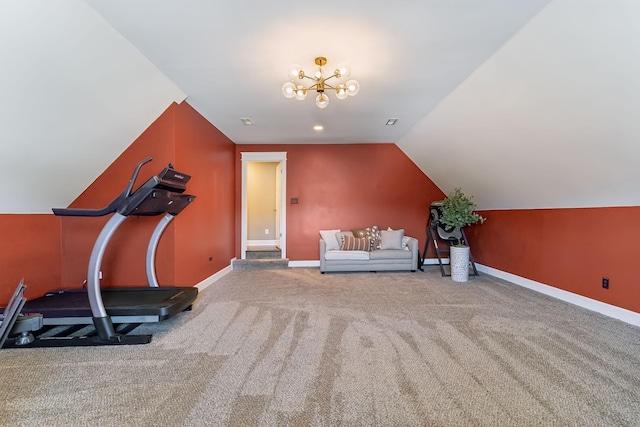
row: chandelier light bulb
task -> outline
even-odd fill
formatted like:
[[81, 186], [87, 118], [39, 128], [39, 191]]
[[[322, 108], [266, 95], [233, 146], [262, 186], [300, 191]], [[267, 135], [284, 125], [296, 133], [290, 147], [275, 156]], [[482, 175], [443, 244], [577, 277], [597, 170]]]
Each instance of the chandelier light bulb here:
[[349, 77], [351, 72], [350, 67], [347, 65], [342, 63], [337, 66], [335, 71], [334, 74], [339, 78], [345, 79]]
[[302, 100], [306, 99], [307, 93], [306, 89], [302, 86], [298, 86], [295, 92], [295, 98], [298, 100]]
[[302, 67], [297, 64], [293, 64], [289, 66], [288, 75], [291, 79], [296, 80], [301, 80], [301, 72], [303, 77], [304, 75], [304, 71], [302, 71]]
[[287, 82], [282, 86], [282, 90], [283, 94], [286, 98], [291, 98], [295, 96], [296, 94], [296, 86], [291, 82]]
[[316, 98], [316, 104], [319, 108], [323, 109], [327, 107], [329, 103], [329, 99], [326, 94], [322, 93], [320, 93]]
[[355, 96], [359, 91], [360, 87], [359, 83], [355, 80], [350, 80], [346, 82], [347, 89], [346, 91], [349, 96]]
[[336, 94], [336, 98], [340, 99], [341, 100], [347, 98], [348, 96], [345, 85], [341, 85], [335, 89]]
[[316, 80], [322, 79], [323, 75], [322, 70], [320, 66], [316, 66], [318, 67], [314, 67], [313, 71], [313, 75]]

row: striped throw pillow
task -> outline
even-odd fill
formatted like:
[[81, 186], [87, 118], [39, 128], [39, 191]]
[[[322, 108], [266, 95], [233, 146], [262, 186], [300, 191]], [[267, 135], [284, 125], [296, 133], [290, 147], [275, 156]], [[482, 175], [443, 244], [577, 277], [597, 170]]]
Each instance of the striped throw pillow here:
[[363, 237], [359, 237], [343, 236], [342, 244], [340, 250], [349, 250], [370, 251], [371, 249], [371, 242], [369, 238]]

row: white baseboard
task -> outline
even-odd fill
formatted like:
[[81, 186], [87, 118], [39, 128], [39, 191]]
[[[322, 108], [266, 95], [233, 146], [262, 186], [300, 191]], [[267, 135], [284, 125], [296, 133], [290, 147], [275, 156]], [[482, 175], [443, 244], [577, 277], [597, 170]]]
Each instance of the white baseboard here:
[[[423, 260], [423, 265], [435, 265], [439, 264], [438, 259], [436, 258], [428, 258]], [[442, 261], [444, 265], [448, 265], [449, 263], [449, 259], [447, 258], [442, 258]]]
[[622, 321], [636, 326], [640, 326], [640, 313], [635, 312], [609, 304], [570, 292], [512, 274], [476, 263], [477, 270], [515, 284], [578, 306]]
[[[214, 283], [232, 271], [231, 264], [224, 268], [217, 272], [200, 282], [195, 286], [201, 291]], [[232, 263], [235, 258], [230, 261]]]
[[319, 267], [320, 265], [320, 261], [318, 260], [303, 260], [301, 261], [289, 261], [289, 267]]

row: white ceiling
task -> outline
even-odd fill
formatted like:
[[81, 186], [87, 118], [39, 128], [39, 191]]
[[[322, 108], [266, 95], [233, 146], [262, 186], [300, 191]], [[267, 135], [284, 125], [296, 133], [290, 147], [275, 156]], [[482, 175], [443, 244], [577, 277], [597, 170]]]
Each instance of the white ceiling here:
[[[640, 1], [631, 0], [498, 0], [327, 1], [317, 4], [279, 0], [267, 2], [215, 2], [204, 0], [141, 0], [122, 2], [107, 0], [0, 0], [0, 81], [3, 101], [0, 105], [0, 180], [8, 183], [0, 213], [47, 213], [52, 206], [66, 206], [171, 104], [185, 99], [235, 143], [328, 143], [395, 142], [445, 193], [458, 186], [474, 197], [481, 209], [512, 209], [640, 205], [640, 172], [635, 159], [640, 158], [640, 24]], [[341, 101], [334, 98], [326, 110], [317, 109], [312, 97], [302, 102], [280, 95], [288, 64], [298, 63], [310, 69], [316, 56], [326, 56], [330, 64], [349, 63], [362, 88], [357, 96]], [[390, 117], [399, 118], [396, 127], [384, 126]], [[254, 126], [243, 126], [241, 117], [253, 118]], [[320, 134], [311, 129], [316, 123], [326, 127]]]
[[[150, 0], [119, 2], [108, 0], [87, 0], [105, 19], [188, 95], [188, 102], [237, 144], [254, 143], [325, 143], [396, 142], [534, 16], [550, 0], [459, 0], [453, 1], [429, 0], [388, 2], [379, 0], [330, 0], [319, 3], [284, 0], [237, 2]], [[322, 111], [316, 106], [312, 95], [303, 101], [283, 98], [280, 87], [287, 81], [287, 67], [295, 62], [310, 71], [317, 56], [327, 57], [328, 66], [346, 62], [352, 67], [352, 77], [360, 81], [361, 89], [357, 96], [340, 101], [330, 94], [330, 106]], [[239, 120], [244, 117], [253, 119], [254, 127], [245, 126]], [[399, 118], [395, 127], [384, 126], [388, 118]], [[314, 124], [324, 124], [324, 131], [320, 134], [312, 130]]]

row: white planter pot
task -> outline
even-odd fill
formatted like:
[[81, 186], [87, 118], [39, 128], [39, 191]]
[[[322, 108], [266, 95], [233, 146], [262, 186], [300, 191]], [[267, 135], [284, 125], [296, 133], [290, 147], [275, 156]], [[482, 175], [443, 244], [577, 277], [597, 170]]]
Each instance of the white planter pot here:
[[464, 282], [468, 281], [469, 273], [469, 268], [470, 248], [467, 246], [459, 247], [451, 245], [450, 250], [450, 263], [452, 280], [456, 282]]

